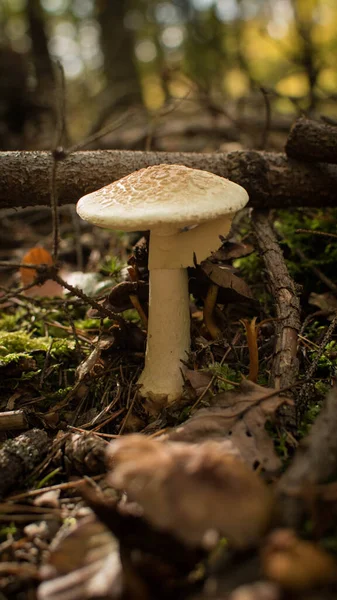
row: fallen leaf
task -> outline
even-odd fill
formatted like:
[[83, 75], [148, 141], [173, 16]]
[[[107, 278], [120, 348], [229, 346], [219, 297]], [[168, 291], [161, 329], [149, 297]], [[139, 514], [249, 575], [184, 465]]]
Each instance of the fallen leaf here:
[[[62, 286], [58, 283], [50, 279], [48, 279], [40, 285], [35, 285], [23, 292], [27, 297], [62, 297], [64, 291]], [[53, 259], [50, 253], [42, 247], [36, 247], [29, 250], [22, 259], [22, 264], [46, 265], [53, 266]], [[23, 287], [33, 283], [37, 276], [37, 272], [35, 269], [31, 268], [20, 267], [20, 276]]]
[[99, 522], [90, 517], [77, 524], [60, 542], [56, 543], [51, 551], [47, 563], [41, 567], [41, 577], [46, 580], [39, 586], [37, 596], [38, 600], [91, 600], [95, 598], [113, 600], [121, 597], [122, 585], [120, 560], [119, 556], [118, 543], [106, 527]]
[[129, 281], [124, 281], [114, 286], [108, 297], [108, 307], [115, 312], [123, 312], [123, 311], [134, 307], [130, 300], [130, 295], [136, 295], [141, 302], [148, 302], [149, 294], [149, 283], [142, 281], [133, 282]]
[[[21, 264], [29, 264], [40, 265], [44, 264], [49, 265], [53, 265], [53, 259], [51, 255], [48, 251], [41, 247], [34, 247], [27, 252], [22, 259]], [[24, 286], [34, 282], [34, 281], [37, 276], [37, 272], [35, 269], [29, 268], [20, 267], [20, 270], [19, 270], [22, 283]]]
[[195, 392], [196, 396], [200, 396], [205, 390], [210, 383], [212, 379], [212, 374], [202, 371], [188, 369], [185, 373], [185, 377], [189, 382]]
[[200, 266], [188, 269], [189, 277], [189, 286], [190, 292], [197, 298], [205, 298], [211, 282], [219, 286], [217, 303], [221, 304], [228, 304], [241, 302], [247, 304], [252, 304], [258, 307], [258, 303], [253, 297], [251, 290], [244, 280], [233, 273], [234, 269], [230, 266], [217, 264], [208, 259], [202, 262]]
[[220, 249], [213, 253], [209, 260], [213, 261], [215, 260], [220, 262], [229, 261], [234, 259], [241, 258], [250, 254], [255, 250], [253, 244], [248, 244], [237, 242], [233, 242], [229, 240], [225, 240], [223, 244]]
[[211, 281], [220, 287], [232, 292], [233, 296], [233, 300], [237, 299], [244, 300], [252, 300], [253, 298], [251, 290], [244, 280], [235, 275], [231, 267], [212, 263], [207, 260], [201, 263], [201, 269]]
[[196, 547], [213, 547], [218, 541], [220, 536], [225, 536], [234, 547], [241, 548], [249, 547], [259, 539], [268, 524], [271, 510], [271, 491], [234, 453], [230, 442], [204, 442], [198, 445], [174, 442], [165, 442], [138, 434], [133, 434], [117, 440], [110, 445], [107, 455], [107, 461], [111, 468], [107, 481], [115, 488], [126, 492], [129, 501], [139, 504], [146, 519], [156, 528], [171, 533], [186, 544]]
[[281, 462], [275, 452], [273, 442], [265, 428], [266, 422], [274, 417], [276, 411], [282, 404], [291, 402], [287, 397], [276, 395], [269, 397], [275, 390], [262, 387], [250, 381], [244, 380], [238, 390], [218, 394], [213, 398], [211, 407], [198, 410], [190, 419], [167, 435], [167, 439], [174, 441], [180, 441], [194, 443], [209, 439], [216, 440], [230, 439], [238, 449], [243, 460], [254, 469], [261, 466], [268, 474], [275, 474], [281, 466]]
[[265, 576], [287, 589], [299, 591], [329, 584], [337, 581], [337, 561], [331, 556], [317, 545], [309, 541], [305, 541], [298, 538], [292, 530], [288, 529], [281, 529], [273, 532], [267, 539], [261, 550], [261, 558], [262, 566]]

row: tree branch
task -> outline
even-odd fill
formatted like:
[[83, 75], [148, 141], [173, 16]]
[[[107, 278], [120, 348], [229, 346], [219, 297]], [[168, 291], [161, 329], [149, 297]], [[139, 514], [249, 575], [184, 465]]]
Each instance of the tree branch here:
[[[190, 167], [204, 169], [234, 181], [246, 188], [250, 196], [250, 205], [261, 208], [311, 206], [336, 206], [337, 167], [330, 165], [308, 165], [289, 159], [283, 154], [249, 150], [226, 153], [208, 153], [153, 152], [108, 150], [76, 152], [67, 155], [65, 159], [59, 162], [56, 180], [60, 205], [74, 203], [83, 195], [110, 183], [138, 169], [159, 163], [182, 164]], [[0, 207], [50, 205], [49, 174], [53, 158], [49, 152], [0, 152]]]
[[[300, 329], [300, 308], [299, 293], [294, 282], [290, 276], [281, 250], [267, 214], [263, 211], [254, 211], [252, 222], [253, 228], [268, 276], [271, 294], [275, 300], [275, 306], [277, 318], [275, 322], [275, 337], [276, 341], [271, 376], [271, 385], [277, 389], [292, 386], [297, 380], [299, 366], [297, 356], [298, 333]], [[286, 415], [293, 423], [295, 418], [293, 407], [287, 407]]]
[[296, 121], [291, 130], [289, 136], [286, 146], [286, 152], [288, 156], [296, 159], [311, 162], [332, 163], [337, 164], [337, 127], [323, 123], [319, 123], [305, 118], [301, 118]]

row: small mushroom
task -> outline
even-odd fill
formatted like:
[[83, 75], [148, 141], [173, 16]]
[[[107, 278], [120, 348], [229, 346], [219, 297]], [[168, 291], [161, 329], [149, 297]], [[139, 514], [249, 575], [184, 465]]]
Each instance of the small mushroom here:
[[219, 235], [224, 236], [228, 234], [234, 214], [248, 202], [247, 192], [240, 186], [228, 180], [205, 171], [192, 169], [181, 165], [167, 165], [163, 164], [142, 169], [80, 199], [77, 205], [77, 212], [84, 219], [101, 227], [129, 231], [150, 230], [149, 257], [150, 284], [148, 333], [145, 366], [139, 380], [141, 395], [158, 404], [171, 403], [181, 397], [183, 386], [183, 363], [190, 349], [190, 317], [187, 267], [194, 265], [194, 257], [199, 263], [219, 247]]

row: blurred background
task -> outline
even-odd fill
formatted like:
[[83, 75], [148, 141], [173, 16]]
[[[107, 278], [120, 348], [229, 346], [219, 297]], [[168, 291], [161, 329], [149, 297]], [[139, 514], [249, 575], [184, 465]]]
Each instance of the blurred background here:
[[337, 1], [332, 0], [0, 0], [0, 149], [48, 149], [53, 147], [58, 123], [66, 116], [64, 144], [77, 142], [105, 128], [106, 133], [91, 143], [90, 148], [111, 148], [214, 151], [247, 148], [281, 149], [290, 126], [296, 116], [304, 114], [333, 122], [337, 115], [336, 101], [337, 95]]

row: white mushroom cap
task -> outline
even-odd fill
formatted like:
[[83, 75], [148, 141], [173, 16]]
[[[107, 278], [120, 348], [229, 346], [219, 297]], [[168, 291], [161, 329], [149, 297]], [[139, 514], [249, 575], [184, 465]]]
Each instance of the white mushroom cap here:
[[[230, 228], [232, 217], [248, 202], [248, 194], [242, 187], [226, 179], [202, 170], [193, 169], [180, 165], [169, 165], [163, 164], [142, 169], [80, 199], [77, 205], [77, 212], [84, 219], [101, 227], [126, 231], [151, 230], [149, 249], [150, 288], [148, 337], [144, 371], [137, 382], [141, 385], [141, 394], [155, 403], [165, 398], [170, 403], [181, 396], [183, 385], [182, 372], [185, 368], [182, 362], [186, 359], [190, 346], [190, 323], [188, 277], [186, 267], [193, 265], [194, 255], [199, 262], [219, 247], [219, 235], [226, 235]], [[197, 226], [186, 232], [185, 228], [192, 225]]]
[[247, 192], [240, 186], [228, 180], [203, 170], [192, 169], [181, 165], [173, 165], [161, 164], [136, 171], [127, 176], [81, 198], [77, 205], [77, 212], [83, 219], [103, 228], [120, 229], [126, 231], [158, 229], [162, 226], [173, 226], [179, 229], [190, 225], [194, 225], [235, 213], [245, 206], [248, 200]]

